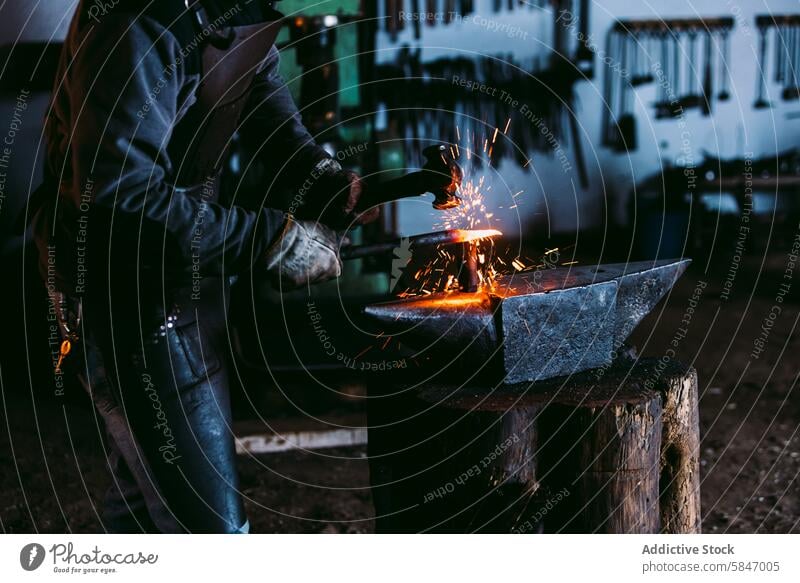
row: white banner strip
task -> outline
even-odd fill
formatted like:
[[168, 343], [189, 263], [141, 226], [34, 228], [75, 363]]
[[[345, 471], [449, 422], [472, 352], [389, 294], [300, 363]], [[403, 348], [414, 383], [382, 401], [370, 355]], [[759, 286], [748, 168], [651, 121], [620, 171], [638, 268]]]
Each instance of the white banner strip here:
[[216, 535], [124, 535], [0, 535], [0, 582], [87, 580], [123, 582], [162, 581], [307, 581], [361, 583], [428, 581], [486, 582], [569, 580], [585, 577], [587, 581], [698, 581], [739, 582], [800, 581], [798, 537], [790, 535], [607, 536], [599, 535], [379, 535], [361, 536], [279, 535], [220, 536]]

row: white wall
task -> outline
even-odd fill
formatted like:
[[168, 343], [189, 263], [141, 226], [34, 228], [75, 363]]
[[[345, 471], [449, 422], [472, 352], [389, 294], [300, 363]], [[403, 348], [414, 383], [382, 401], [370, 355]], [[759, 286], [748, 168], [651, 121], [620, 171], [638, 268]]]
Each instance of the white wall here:
[[[585, 137], [583, 147], [588, 168], [590, 187], [581, 191], [575, 170], [565, 173], [559, 160], [548, 152], [534, 155], [533, 174], [522, 173], [515, 167], [501, 165], [495, 172], [490, 203], [496, 208], [495, 225], [510, 235], [527, 233], [532, 229], [571, 232], [579, 228], [600, 226], [606, 204], [615, 218], [621, 221], [626, 202], [634, 184], [654, 174], [666, 163], [676, 164], [682, 156], [682, 132], [687, 129], [692, 158], [699, 164], [705, 151], [725, 157], [741, 156], [747, 150], [757, 158], [800, 145], [800, 119], [787, 119], [786, 113], [800, 111], [800, 102], [782, 102], [779, 88], [768, 82], [769, 98], [776, 106], [771, 110], [753, 110], [756, 85], [758, 35], [754, 25], [754, 15], [764, 13], [800, 13], [798, 0], [673, 0], [668, 2], [617, 0], [592, 0], [591, 34], [597, 46], [604, 47], [607, 33], [616, 19], [734, 16], [736, 24], [731, 36], [732, 55], [729, 64], [733, 81], [731, 99], [726, 103], [714, 102], [714, 115], [705, 118], [697, 109], [687, 111], [683, 129], [676, 120], [654, 120], [652, 104], [655, 100], [655, 84], [640, 86], [635, 96], [639, 149], [629, 153], [616, 153], [600, 146], [601, 114], [604, 107], [603, 77], [608, 69], [595, 58], [595, 79], [578, 83], [576, 110]], [[400, 227], [404, 234], [425, 231], [436, 223], [436, 213], [421, 201], [403, 201], [400, 210]], [[529, 25], [531, 34], [541, 33], [541, 19], [520, 10], [513, 22], [524, 28]], [[486, 36], [464, 35], [453, 29], [452, 41], [463, 48], [471, 39], [486, 43]], [[524, 189], [519, 208], [512, 211], [496, 207], [510, 207], [510, 194]], [[703, 72], [698, 61], [696, 74], [700, 86]], [[573, 159], [572, 146], [565, 145], [566, 154]], [[476, 45], [476, 49], [489, 53], [492, 49]]]
[[15, 42], [18, 37], [20, 41], [30, 42], [51, 41], [60, 42], [65, 37], [69, 21], [79, 0], [7, 0], [0, 5], [0, 44], [3, 45]]

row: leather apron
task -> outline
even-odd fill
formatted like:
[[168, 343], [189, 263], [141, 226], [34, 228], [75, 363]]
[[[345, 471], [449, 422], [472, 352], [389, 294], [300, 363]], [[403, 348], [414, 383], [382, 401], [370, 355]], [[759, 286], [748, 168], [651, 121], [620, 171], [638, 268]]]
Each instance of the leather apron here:
[[181, 187], [196, 186], [218, 175], [247, 102], [258, 67], [273, 46], [281, 25], [282, 14], [270, 9], [265, 22], [249, 25], [214, 28], [199, 0], [186, 0], [187, 6], [194, 14], [197, 31], [204, 39], [201, 61], [201, 80], [196, 94], [197, 100], [177, 126], [168, 147], [173, 160], [178, 160], [174, 185]]

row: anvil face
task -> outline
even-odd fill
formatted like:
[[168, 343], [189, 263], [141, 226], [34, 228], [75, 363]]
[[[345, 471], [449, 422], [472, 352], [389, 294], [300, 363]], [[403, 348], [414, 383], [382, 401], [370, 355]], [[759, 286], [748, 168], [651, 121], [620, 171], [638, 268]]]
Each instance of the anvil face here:
[[615, 351], [619, 349], [635, 327], [670, 289], [685, 270], [691, 260], [665, 260], [644, 262], [590, 266], [573, 266], [507, 275], [499, 278], [491, 290], [478, 293], [455, 293], [437, 294], [371, 305], [364, 310], [366, 314], [379, 321], [398, 339], [419, 350], [447, 356], [465, 356], [479, 368], [491, 358], [502, 358], [504, 383], [535, 381], [566, 375], [609, 364]]

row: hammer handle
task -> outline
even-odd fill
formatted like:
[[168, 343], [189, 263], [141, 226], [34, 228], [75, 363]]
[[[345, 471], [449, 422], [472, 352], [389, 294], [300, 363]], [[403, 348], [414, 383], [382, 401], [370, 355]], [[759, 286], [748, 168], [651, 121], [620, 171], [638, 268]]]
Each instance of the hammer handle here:
[[356, 212], [362, 212], [370, 208], [403, 198], [422, 195], [428, 192], [423, 179], [424, 171], [417, 171], [392, 180], [386, 181], [368, 188], [369, 195], [360, 200], [356, 208]]

